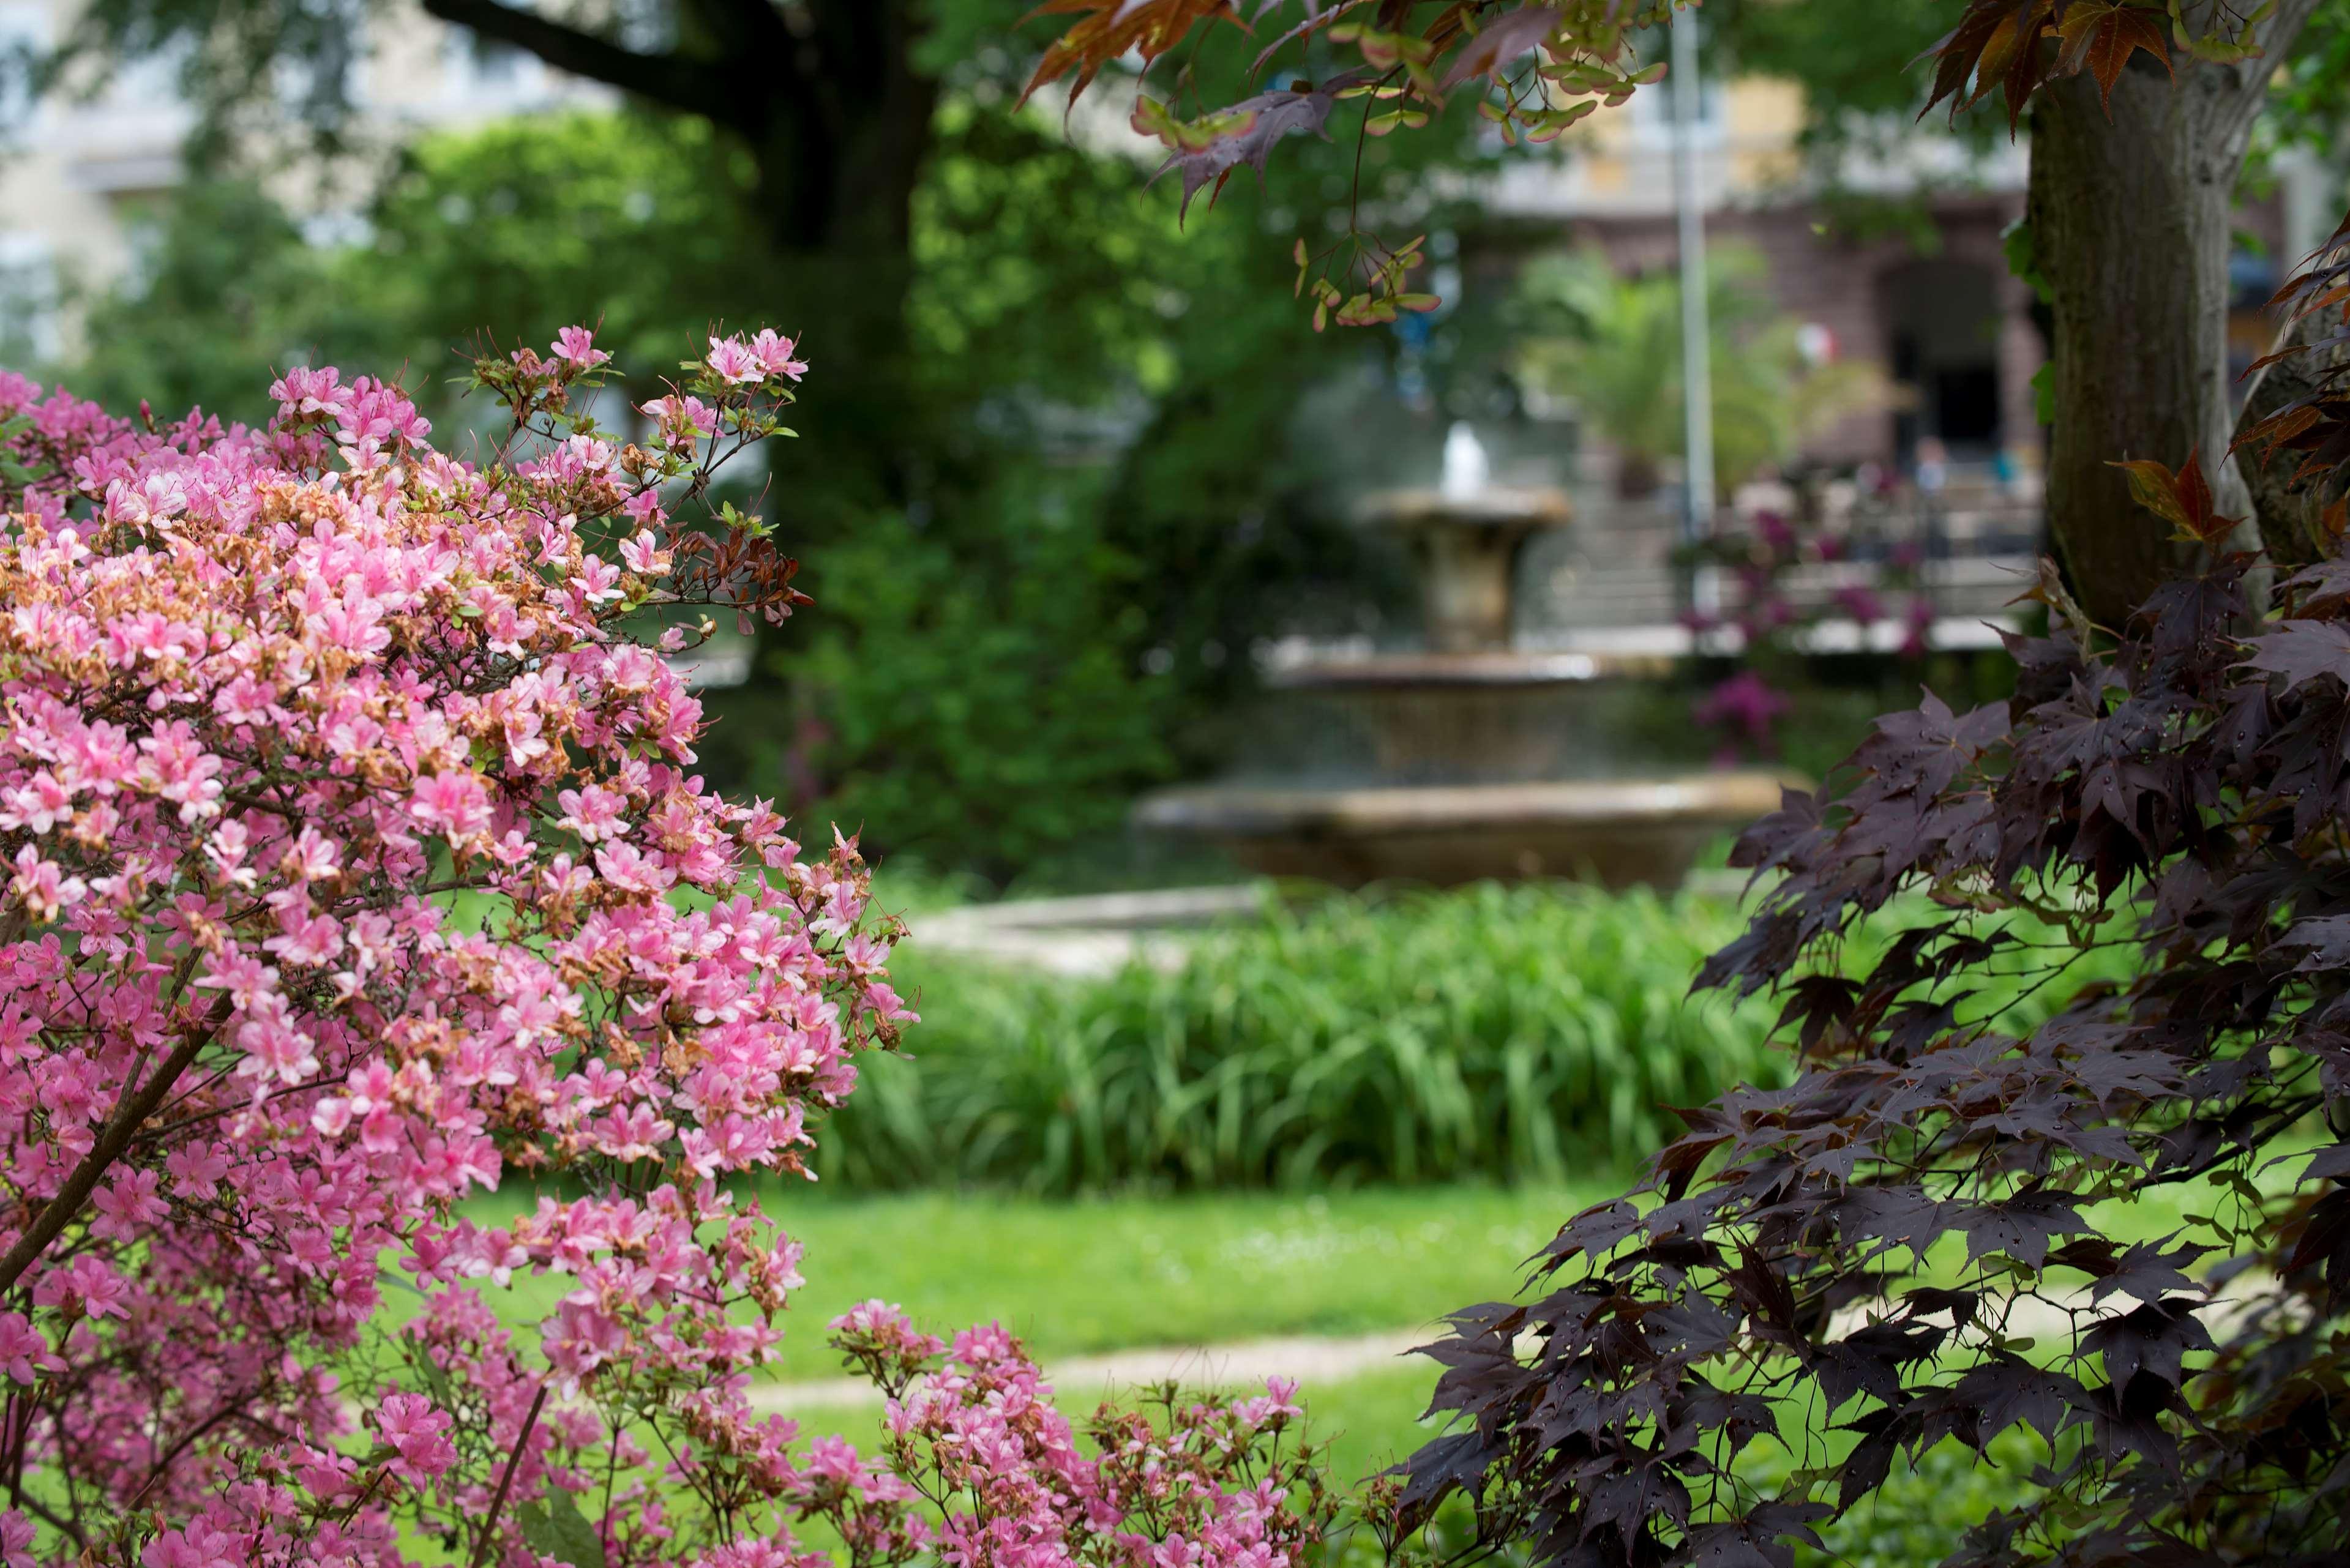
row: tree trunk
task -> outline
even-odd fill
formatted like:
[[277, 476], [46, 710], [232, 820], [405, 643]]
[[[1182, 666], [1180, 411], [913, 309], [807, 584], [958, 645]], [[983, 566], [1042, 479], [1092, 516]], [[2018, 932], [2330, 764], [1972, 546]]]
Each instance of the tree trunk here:
[[[2255, 444], [2240, 456], [2262, 548], [2277, 567], [2289, 569], [2316, 562], [2334, 547], [2320, 520], [2326, 507], [2345, 493], [2345, 476], [2332, 473], [2297, 486], [2293, 481], [2301, 461], [2299, 452], [2282, 452], [2268, 462]], [[2339, 318], [2333, 311], [2307, 314], [2281, 333], [2276, 349], [2300, 346], [2304, 351], [2262, 369], [2251, 381], [2238, 428], [2242, 431], [2319, 389], [2327, 379], [2350, 367], [2350, 346], [2336, 345], [2313, 349], [2307, 346], [2338, 327]]]
[[[559, 68], [607, 84], [668, 112], [705, 118], [738, 140], [752, 161], [756, 223], [768, 239], [764, 285], [752, 298], [709, 304], [733, 327], [770, 325], [803, 334], [822, 380], [801, 413], [809, 455], [779, 454], [783, 472], [812, 510], [844, 511], [859, 504], [903, 504], [924, 435], [910, 393], [915, 371], [907, 335], [912, 201], [931, 140], [938, 82], [917, 64], [918, 48], [931, 13], [929, 0], [678, 0], [674, 47], [661, 53], [640, 52], [598, 31], [504, 0], [421, 0], [428, 15], [534, 54]], [[681, 171], [681, 178], [708, 177], [712, 171]]]
[[2233, 426], [2225, 358], [2229, 257], [2236, 184], [2272, 62], [2287, 49], [2315, 0], [2285, 0], [2262, 32], [2267, 57], [2226, 67], [2179, 57], [2175, 78], [2142, 54], [2114, 85], [2109, 115], [2085, 74], [2044, 87], [2033, 111], [2029, 207], [2036, 258], [2052, 291], [2055, 421], [2049, 459], [2048, 498], [2052, 539], [2074, 592], [2094, 620], [2116, 629], [2185, 557], [2163, 524], [2134, 504], [2116, 461], [2154, 458], [2176, 468], [2198, 452], [2223, 512], [2247, 513], [2250, 496], [2227, 452]]
[[776, 78], [764, 61], [746, 60], [745, 88], [757, 81], [767, 101], [747, 142], [755, 166], [758, 216], [775, 247], [767, 317], [803, 336], [817, 372], [795, 425], [811, 439], [775, 457], [795, 481], [816, 483], [841, 502], [902, 506], [911, 499], [925, 439], [906, 314], [913, 277], [912, 203], [930, 147], [938, 86], [914, 64], [922, 7], [912, 0], [827, 0], [800, 11], [793, 72]]

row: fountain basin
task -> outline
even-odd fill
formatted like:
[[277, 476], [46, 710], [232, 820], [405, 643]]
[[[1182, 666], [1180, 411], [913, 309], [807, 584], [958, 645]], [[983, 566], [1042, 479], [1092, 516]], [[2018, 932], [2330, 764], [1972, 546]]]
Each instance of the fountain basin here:
[[1673, 672], [1669, 659], [1586, 653], [1483, 650], [1386, 654], [1304, 663], [1271, 672], [1267, 682], [1275, 704], [1265, 719], [1323, 741], [1343, 737], [1352, 751], [1364, 752], [1382, 783], [1415, 786], [1553, 781], [1620, 773], [1627, 717], [1655, 700], [1655, 684]]
[[1309, 878], [1347, 888], [1393, 880], [1447, 886], [1488, 878], [1576, 877], [1612, 887], [1679, 885], [1707, 842], [1778, 808], [1786, 782], [1775, 774], [1744, 770], [1645, 780], [1629, 778], [1483, 784], [1319, 789], [1210, 785], [1166, 791], [1143, 802], [1137, 817], [1146, 828], [1213, 842], [1260, 875]]

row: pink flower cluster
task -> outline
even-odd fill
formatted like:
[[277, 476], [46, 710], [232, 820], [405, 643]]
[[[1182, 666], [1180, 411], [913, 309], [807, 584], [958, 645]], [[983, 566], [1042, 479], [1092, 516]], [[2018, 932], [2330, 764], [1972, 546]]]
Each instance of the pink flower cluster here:
[[[791, 1524], [823, 1515], [860, 1562], [899, 1561], [938, 1541], [957, 1563], [1284, 1563], [1308, 1525], [1263, 1471], [1233, 1469], [1287, 1418], [1287, 1396], [1111, 1431], [1112, 1450], [1082, 1462], [1025, 1358], [1000, 1334], [965, 1335], [951, 1371], [924, 1370], [940, 1347], [879, 1308], [847, 1324], [904, 1398], [884, 1469], [751, 1413], [752, 1376], [773, 1355], [800, 1259], [739, 1178], [800, 1171], [814, 1126], [856, 1083], [855, 1057], [912, 1021], [885, 975], [897, 925], [875, 917], [853, 843], [806, 857], [773, 808], [723, 800], [693, 771], [703, 711], [661, 656], [712, 632], [710, 612], [777, 620], [803, 601], [761, 530], [733, 515], [671, 517], [729, 455], [772, 431], [805, 366], [785, 338], [723, 338], [624, 436], [583, 411], [609, 358], [580, 328], [476, 369], [515, 412], [513, 436], [477, 463], [433, 448], [428, 423], [394, 385], [318, 369], [287, 371], [268, 428], [135, 424], [0, 375], [0, 1563], [135, 1562], [148, 1568], [402, 1563], [423, 1542], [458, 1563], [806, 1565]], [[519, 1179], [536, 1205], [468, 1203]]]
[[1157, 1391], [1150, 1412], [1101, 1407], [1080, 1438], [1019, 1342], [994, 1324], [961, 1333], [941, 1365], [940, 1341], [918, 1331], [897, 1309], [875, 1301], [833, 1321], [834, 1343], [890, 1394], [882, 1448], [887, 1466], [872, 1467], [844, 1444], [821, 1442], [794, 1478], [798, 1513], [824, 1518], [863, 1562], [901, 1563], [924, 1553], [968, 1568], [1057, 1568], [1079, 1563], [1110, 1568], [1289, 1568], [1319, 1544], [1334, 1511], [1310, 1449], [1295, 1438], [1295, 1384], [1275, 1378], [1262, 1397], [1184, 1400], [1171, 1386]]

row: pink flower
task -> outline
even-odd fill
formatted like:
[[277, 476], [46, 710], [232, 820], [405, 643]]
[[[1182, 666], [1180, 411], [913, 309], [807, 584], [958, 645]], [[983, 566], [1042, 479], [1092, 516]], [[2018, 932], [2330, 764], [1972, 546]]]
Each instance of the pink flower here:
[[1884, 618], [1884, 607], [1876, 594], [1864, 586], [1847, 585], [1835, 590], [1834, 601], [1846, 615], [1865, 628]]
[[36, 1560], [31, 1552], [37, 1534], [31, 1521], [20, 1511], [10, 1509], [0, 1511], [0, 1564], [5, 1564], [5, 1568], [32, 1568]]
[[731, 385], [755, 385], [764, 381], [770, 372], [761, 359], [738, 335], [723, 339], [713, 337], [710, 338], [706, 365], [711, 373]]
[[411, 816], [427, 831], [452, 839], [467, 839], [486, 830], [491, 821], [491, 805], [487, 786], [480, 775], [468, 770], [436, 773], [417, 780], [408, 805]]
[[655, 537], [650, 531], [639, 531], [621, 542], [619, 548], [624, 561], [630, 570], [648, 576], [659, 576], [666, 574], [671, 568], [671, 559], [670, 553], [660, 549]]
[[1769, 686], [1758, 673], [1743, 670], [1721, 683], [1698, 706], [1695, 716], [1700, 723], [1723, 728], [1758, 746], [1770, 746], [1774, 723], [1793, 706], [1786, 696]]
[[778, 376], [798, 380], [807, 372], [808, 365], [795, 358], [795, 345], [794, 338], [780, 336], [769, 329], [762, 329], [752, 340], [748, 348], [769, 377]]
[[38, 920], [54, 920], [66, 906], [79, 902], [88, 893], [88, 886], [81, 877], [67, 876], [56, 863], [43, 858], [32, 845], [27, 844], [19, 848], [15, 861], [16, 870], [9, 889]]
[[70, 1316], [128, 1318], [129, 1313], [124, 1300], [128, 1286], [109, 1262], [98, 1256], [86, 1254], [77, 1258], [62, 1269], [45, 1272], [35, 1286], [34, 1298], [37, 1305], [63, 1307]]
[[1235, 1413], [1244, 1424], [1253, 1428], [1296, 1418], [1304, 1414], [1303, 1407], [1296, 1402], [1297, 1382], [1294, 1379], [1276, 1376], [1267, 1379], [1265, 1396], [1240, 1402], [1234, 1407]]
[[21, 1312], [0, 1312], [0, 1372], [16, 1383], [28, 1386], [35, 1382], [37, 1371], [60, 1369], [64, 1364], [51, 1350], [47, 1341]]
[[559, 329], [553, 348], [554, 357], [583, 370], [608, 362], [612, 356], [594, 347], [591, 330], [574, 325]]
[[456, 1449], [447, 1436], [453, 1423], [450, 1416], [435, 1407], [430, 1398], [415, 1394], [387, 1395], [376, 1410], [374, 1419], [380, 1437], [398, 1453], [393, 1470], [413, 1484], [424, 1485], [448, 1471], [456, 1461]]

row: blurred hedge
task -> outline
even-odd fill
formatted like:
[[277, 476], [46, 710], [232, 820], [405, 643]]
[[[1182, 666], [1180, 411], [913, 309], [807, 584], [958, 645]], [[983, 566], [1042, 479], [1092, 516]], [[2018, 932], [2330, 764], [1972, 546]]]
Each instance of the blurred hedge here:
[[[1738, 1082], [1783, 1082], [1790, 1060], [1769, 1038], [1775, 1005], [1688, 994], [1700, 961], [1742, 929], [1737, 909], [1719, 898], [1490, 885], [1455, 892], [1330, 899], [1205, 936], [1171, 973], [1138, 963], [1105, 979], [1064, 980], [921, 952], [920, 918], [896, 967], [925, 1020], [907, 1033], [907, 1058], [868, 1057], [857, 1096], [818, 1133], [819, 1169], [862, 1189], [982, 1183], [1055, 1194], [1122, 1186], [1309, 1188], [1334, 1184], [1482, 1179], [1552, 1181], [1628, 1169], [1679, 1126], [1666, 1106], [1697, 1105]], [[2064, 993], [2051, 987], [2022, 1003], [2040, 1013]], [[2111, 962], [2095, 953], [2083, 969], [2101, 973]]]
[[1291, 1186], [1482, 1178], [1556, 1179], [1651, 1146], [1665, 1128], [1659, 1104], [1700, 1101], [1729, 1082], [1772, 1071], [1760, 1013], [1683, 997], [1700, 957], [1736, 929], [1727, 908], [1698, 900], [1493, 888], [1378, 902], [1341, 898], [1210, 937], [1171, 974], [1138, 964], [1103, 981], [1051, 980], [920, 954], [919, 930], [900, 954], [925, 1020], [907, 1036], [910, 1060], [869, 1060], [858, 1093], [819, 1137], [827, 1168], [862, 1187], [989, 1181], [1054, 1192], [1147, 1180], [1185, 1186]]

